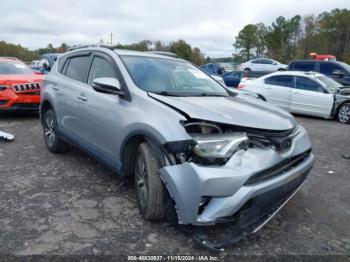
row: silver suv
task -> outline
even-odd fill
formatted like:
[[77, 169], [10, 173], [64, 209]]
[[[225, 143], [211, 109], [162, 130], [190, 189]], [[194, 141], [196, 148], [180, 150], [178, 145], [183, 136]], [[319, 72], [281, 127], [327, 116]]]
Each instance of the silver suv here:
[[299, 125], [289, 113], [262, 101], [230, 91], [187, 61], [152, 53], [113, 49], [100, 46], [89, 46], [75, 49], [62, 55], [55, 64], [43, 84], [40, 110], [46, 145], [51, 153], [60, 153], [68, 149], [70, 144], [75, 145], [93, 156], [122, 176], [134, 179], [136, 188], [138, 206], [143, 217], [148, 220], [163, 220], [173, 216], [179, 224], [208, 225], [224, 222], [237, 223], [242, 236], [255, 232], [281, 208], [302, 185], [314, 162], [309, 138], [305, 129]]

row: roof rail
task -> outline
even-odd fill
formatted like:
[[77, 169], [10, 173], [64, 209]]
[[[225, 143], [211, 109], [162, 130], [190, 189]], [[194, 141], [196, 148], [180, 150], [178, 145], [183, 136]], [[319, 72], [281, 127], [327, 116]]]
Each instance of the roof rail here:
[[80, 45], [76, 45], [74, 46], [69, 48], [68, 51], [72, 51], [73, 50], [85, 48], [92, 47], [99, 47], [106, 48], [112, 50], [114, 49], [114, 47], [110, 45], [106, 44], [102, 44], [98, 43], [99, 44], [92, 44]]
[[145, 52], [156, 54], [170, 57], [175, 58], [179, 57], [175, 54], [175, 53], [163, 51], [147, 51]]
[[14, 57], [0, 56], [0, 59], [8, 59], [18, 61], [20, 61], [18, 58]]

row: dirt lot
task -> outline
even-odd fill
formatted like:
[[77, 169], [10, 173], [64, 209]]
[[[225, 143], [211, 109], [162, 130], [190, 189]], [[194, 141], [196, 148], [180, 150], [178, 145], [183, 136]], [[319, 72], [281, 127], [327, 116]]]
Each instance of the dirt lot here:
[[[211, 254], [197, 246], [189, 236], [183, 233], [176, 227], [172, 227], [165, 223], [151, 223], [143, 221], [139, 215], [132, 186], [123, 185], [116, 175], [87, 155], [77, 149], [62, 155], [53, 155], [46, 150], [42, 136], [42, 130], [37, 115], [0, 115], [0, 129], [16, 134], [16, 141], [11, 143], [0, 142], [0, 255], [15, 254], [19, 255], [36, 254], [103, 254], [107, 255], [122, 254], [134, 255], [147, 254], [167, 254], [171, 255], [186, 254]], [[335, 254], [350, 255], [350, 160], [342, 159], [342, 154], [350, 154], [350, 127], [336, 122], [313, 118], [297, 117], [300, 123], [306, 127], [310, 133], [316, 158], [316, 163], [304, 186], [279, 214], [257, 234], [227, 249], [225, 254], [244, 255], [282, 255], [309, 254], [316, 255]]]

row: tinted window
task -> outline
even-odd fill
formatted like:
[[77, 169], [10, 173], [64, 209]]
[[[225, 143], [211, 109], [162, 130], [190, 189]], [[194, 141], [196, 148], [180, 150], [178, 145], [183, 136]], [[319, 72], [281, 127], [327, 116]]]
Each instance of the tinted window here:
[[69, 61], [66, 72], [66, 76], [67, 76], [79, 81], [86, 82], [86, 77], [88, 68], [89, 56], [81, 56], [77, 57], [73, 57], [69, 59]]
[[339, 65], [335, 63], [327, 63], [321, 62], [320, 67], [320, 73], [327, 75], [329, 75], [333, 74], [334, 69], [335, 70], [339, 70], [344, 73], [344, 69]]
[[272, 60], [268, 59], [263, 59], [261, 60], [263, 64], [271, 64], [274, 62]]
[[324, 92], [324, 89], [315, 81], [308, 78], [302, 77], [297, 77], [296, 84], [296, 88], [299, 89], [310, 91], [320, 92]]
[[94, 79], [102, 77], [106, 77], [117, 78], [115, 71], [111, 63], [104, 59], [99, 57], [95, 57], [93, 60], [91, 67], [89, 76], [88, 83], [91, 84]]
[[255, 59], [257, 60], [253, 60], [252, 63], [257, 64], [262, 64], [263, 63], [263, 59]]
[[280, 75], [278, 76], [273, 76], [265, 79], [265, 83], [271, 85], [275, 85], [287, 87], [293, 87], [293, 77], [291, 76], [284, 75]]
[[313, 71], [314, 69], [314, 65], [316, 64], [312, 61], [307, 61], [303, 62], [294, 62], [292, 66], [292, 70], [307, 71]]

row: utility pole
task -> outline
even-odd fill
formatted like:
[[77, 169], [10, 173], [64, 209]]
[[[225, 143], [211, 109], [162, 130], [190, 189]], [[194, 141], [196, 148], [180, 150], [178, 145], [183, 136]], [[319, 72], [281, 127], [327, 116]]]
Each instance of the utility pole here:
[[113, 42], [112, 41], [113, 37], [113, 33], [111, 31], [110, 38], [110, 43], [112, 46]]

